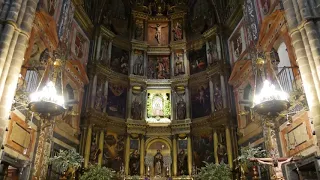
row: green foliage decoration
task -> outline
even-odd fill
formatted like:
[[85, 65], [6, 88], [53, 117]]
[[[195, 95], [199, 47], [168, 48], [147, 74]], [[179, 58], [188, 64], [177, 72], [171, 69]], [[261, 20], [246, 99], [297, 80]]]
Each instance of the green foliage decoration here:
[[264, 150], [260, 147], [251, 147], [247, 146], [245, 147], [241, 147], [240, 151], [240, 155], [235, 159], [239, 161], [239, 167], [237, 167], [242, 169], [240, 170], [244, 173], [249, 171], [247, 170], [253, 166], [253, 162], [250, 161], [251, 158], [261, 158], [266, 157], [266, 151]]
[[219, 164], [203, 162], [205, 163], [205, 166], [201, 168], [199, 174], [198, 173], [198, 178], [202, 180], [232, 180], [232, 175], [231, 170], [229, 166], [225, 164]]
[[82, 163], [84, 160], [82, 156], [78, 153], [77, 153], [75, 149], [71, 149], [69, 150], [60, 150], [58, 154], [51, 158], [49, 158], [49, 163], [56, 169], [61, 173], [65, 172], [69, 170], [76, 171], [76, 169], [80, 168]]
[[80, 178], [80, 180], [111, 180], [115, 178], [116, 176], [115, 172], [111, 169], [104, 167], [98, 166], [100, 165], [96, 165], [94, 166], [90, 166], [87, 172], [84, 173]]

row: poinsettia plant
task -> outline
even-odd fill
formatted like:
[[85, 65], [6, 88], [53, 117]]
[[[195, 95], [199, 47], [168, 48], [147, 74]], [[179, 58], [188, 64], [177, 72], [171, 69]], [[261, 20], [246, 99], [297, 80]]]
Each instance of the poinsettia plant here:
[[229, 166], [225, 164], [219, 164], [203, 162], [205, 163], [205, 166], [201, 168], [199, 173], [198, 176], [199, 179], [208, 180], [214, 180], [218, 179], [219, 180], [230, 180], [232, 179], [232, 175], [231, 170]]
[[116, 176], [115, 172], [111, 169], [104, 167], [98, 166], [100, 165], [96, 165], [94, 166], [90, 166], [87, 172], [84, 173], [80, 178], [80, 180], [111, 180], [116, 177]]
[[77, 169], [81, 167], [81, 165], [84, 160], [82, 156], [78, 153], [77, 153], [75, 149], [72, 149], [68, 150], [60, 150], [58, 154], [57, 154], [53, 157], [49, 159], [49, 163], [56, 169], [61, 173], [62, 173], [69, 171], [73, 171], [70, 173], [74, 173]]

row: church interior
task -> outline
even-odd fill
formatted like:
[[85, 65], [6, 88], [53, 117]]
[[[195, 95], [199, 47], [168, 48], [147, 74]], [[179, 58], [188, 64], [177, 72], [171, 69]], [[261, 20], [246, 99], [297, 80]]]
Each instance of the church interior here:
[[211, 180], [215, 179], [228, 180], [320, 180], [320, 0], [0, 0], [0, 180], [114, 179], [129, 180]]

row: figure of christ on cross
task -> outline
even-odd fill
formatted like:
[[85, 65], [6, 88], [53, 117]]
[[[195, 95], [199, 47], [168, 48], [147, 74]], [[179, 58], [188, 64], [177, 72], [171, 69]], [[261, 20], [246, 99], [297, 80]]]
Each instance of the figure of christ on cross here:
[[156, 24], [156, 26], [150, 26], [148, 27], [152, 28], [156, 30], [155, 35], [155, 39], [157, 40], [158, 44], [160, 44], [161, 38], [161, 34], [162, 28], [164, 28], [168, 26], [169, 25], [163, 26], [159, 25], [161, 24]]
[[275, 180], [283, 180], [285, 179], [283, 175], [282, 168], [281, 168], [283, 164], [287, 163], [293, 160], [293, 158], [291, 157], [289, 158], [251, 158], [250, 161], [256, 161], [260, 163], [261, 164], [271, 165], [274, 172], [275, 178]]

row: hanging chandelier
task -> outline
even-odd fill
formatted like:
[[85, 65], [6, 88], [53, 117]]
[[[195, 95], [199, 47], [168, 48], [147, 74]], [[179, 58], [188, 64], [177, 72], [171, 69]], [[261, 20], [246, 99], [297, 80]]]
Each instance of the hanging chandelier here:
[[[31, 111], [39, 114], [46, 117], [55, 116], [56, 116], [60, 115], [66, 111], [63, 93], [63, 86], [62, 82], [63, 74], [63, 69], [61, 60], [57, 60], [55, 56], [53, 59], [50, 59], [46, 67], [46, 71], [48, 71], [48, 78], [45, 80], [47, 81], [44, 87], [40, 90], [39, 89], [40, 85], [45, 82], [41, 82], [40, 82], [36, 92], [32, 93], [29, 98], [30, 98], [30, 102], [28, 106]], [[58, 92], [56, 88], [58, 82], [61, 82], [61, 91]], [[41, 81], [45, 79], [44, 77], [47, 73], [44, 73]], [[58, 81], [58, 78], [61, 78], [60, 81]]]
[[263, 84], [263, 86], [260, 92], [261, 93], [256, 94], [253, 100], [254, 109], [257, 113], [262, 115], [277, 116], [280, 112], [285, 110], [288, 108], [289, 104], [289, 95], [285, 92], [282, 90], [277, 90], [275, 86], [267, 80], [265, 80]]

